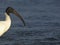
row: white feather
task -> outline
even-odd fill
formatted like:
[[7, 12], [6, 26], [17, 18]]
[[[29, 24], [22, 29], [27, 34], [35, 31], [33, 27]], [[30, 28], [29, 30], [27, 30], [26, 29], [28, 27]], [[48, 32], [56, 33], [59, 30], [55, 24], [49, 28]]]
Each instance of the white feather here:
[[7, 32], [11, 25], [11, 21], [10, 17], [6, 12], [5, 14], [6, 18], [5, 21], [0, 21], [0, 36], [1, 36], [6, 32]]

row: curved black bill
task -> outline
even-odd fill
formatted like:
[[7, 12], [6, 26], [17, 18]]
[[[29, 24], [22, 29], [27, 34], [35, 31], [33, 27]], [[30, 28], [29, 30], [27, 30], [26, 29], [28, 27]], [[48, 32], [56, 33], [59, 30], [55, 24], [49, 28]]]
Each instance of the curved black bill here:
[[20, 18], [24, 25], [25, 26], [26, 25], [24, 20], [20, 14], [19, 16], [19, 12], [18, 14], [14, 9], [13, 13]]

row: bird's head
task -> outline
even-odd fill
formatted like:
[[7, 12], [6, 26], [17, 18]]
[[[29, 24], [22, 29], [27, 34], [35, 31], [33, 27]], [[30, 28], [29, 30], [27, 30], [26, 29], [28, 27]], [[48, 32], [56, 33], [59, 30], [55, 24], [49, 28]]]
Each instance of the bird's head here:
[[11, 13], [15, 14], [16, 16], [20, 18], [24, 25], [25, 26], [26, 25], [24, 20], [20, 14], [19, 13], [18, 14], [16, 10], [11, 7], [9, 7], [6, 9], [6, 13], [9, 15]]

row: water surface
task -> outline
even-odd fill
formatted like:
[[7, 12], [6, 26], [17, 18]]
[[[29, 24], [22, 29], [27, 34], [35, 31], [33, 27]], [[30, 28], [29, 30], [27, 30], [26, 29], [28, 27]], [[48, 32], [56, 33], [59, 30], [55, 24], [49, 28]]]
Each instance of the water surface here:
[[12, 14], [10, 15], [12, 19], [12, 24], [8, 32], [5, 33], [0, 39], [0, 45], [59, 45], [60, 43], [60, 0], [0, 0], [0, 20], [4, 20], [5, 18], [5, 14], [4, 16], [5, 10], [8, 6], [13, 7], [16, 11], [17, 9], [18, 13], [22, 15], [26, 23], [26, 25], [24, 28], [23, 24], [20, 19]]

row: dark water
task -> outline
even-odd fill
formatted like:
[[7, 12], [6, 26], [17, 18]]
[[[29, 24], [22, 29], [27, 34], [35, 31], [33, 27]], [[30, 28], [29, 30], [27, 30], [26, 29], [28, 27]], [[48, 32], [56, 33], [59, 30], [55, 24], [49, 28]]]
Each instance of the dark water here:
[[60, 45], [60, 0], [0, 0], [0, 20], [4, 20], [5, 16], [4, 15], [5, 10], [8, 6], [12, 7], [18, 11], [20, 15], [21, 14], [22, 15], [26, 23], [26, 25], [24, 28], [23, 23], [18, 19], [20, 18], [18, 18], [12, 14], [11, 15], [12, 20], [12, 24], [8, 32], [7, 32], [1, 37], [0, 38], [0, 45]]

